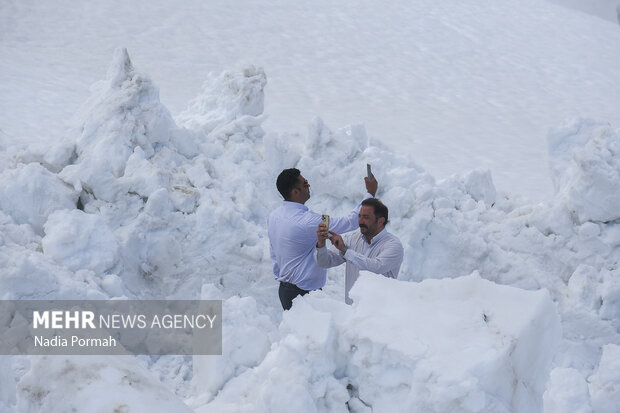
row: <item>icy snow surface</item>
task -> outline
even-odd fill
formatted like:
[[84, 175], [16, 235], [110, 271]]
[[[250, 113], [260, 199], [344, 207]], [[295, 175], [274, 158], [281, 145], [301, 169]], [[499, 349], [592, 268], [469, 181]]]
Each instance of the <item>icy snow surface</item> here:
[[[370, 136], [411, 157], [434, 176], [441, 179], [479, 167], [492, 170], [497, 186], [537, 201], [551, 199], [553, 193], [547, 169], [545, 138], [548, 129], [568, 119], [583, 116], [620, 124], [620, 95], [616, 89], [620, 64], [620, 28], [614, 23], [555, 4], [576, 4], [578, 0], [497, 0], [492, 2], [431, 0], [393, 0], [387, 8], [382, 2], [363, 0], [316, 0], [311, 2], [238, 0], [185, 0], [181, 6], [167, 0], [112, 0], [76, 3], [71, 0], [3, 0], [0, 13], [0, 128], [8, 141], [53, 141], [66, 134], [64, 126], [88, 95], [88, 87], [99, 78], [114, 49], [123, 45], [161, 87], [162, 100], [174, 115], [184, 110], [209, 72], [219, 73], [252, 64], [263, 67], [270, 78], [265, 102], [268, 130], [304, 133], [308, 121], [318, 115], [331, 126], [364, 123]], [[584, 8], [609, 0], [580, 0]]]
[[[0, 357], [0, 412], [128, 411], [264, 412], [410, 411], [439, 412], [616, 412], [620, 402], [620, 163], [619, 132], [613, 125], [620, 113], [610, 76], [618, 72], [619, 35], [602, 21], [586, 36], [577, 30], [587, 18], [551, 5], [527, 2], [511, 15], [512, 2], [502, 1], [483, 7], [476, 3], [419, 2], [404, 16], [397, 7], [385, 13], [397, 19], [424, 15], [408, 28], [426, 39], [412, 56], [426, 57], [413, 67], [396, 58], [386, 61], [400, 70], [394, 80], [406, 95], [381, 94], [371, 73], [388, 73], [387, 63], [368, 61], [378, 54], [353, 54], [360, 70], [341, 82], [355, 93], [346, 112], [331, 111], [343, 103], [315, 102], [328, 116], [313, 119], [306, 131], [287, 131], [285, 120], [267, 121], [267, 115], [288, 117], [299, 102], [292, 99], [287, 110], [281, 95], [269, 106], [269, 94], [287, 93], [283, 70], [301, 76], [294, 84], [314, 97], [329, 94], [321, 76], [330, 71], [329, 55], [307, 56], [301, 48], [293, 67], [274, 66], [273, 74], [253, 65], [209, 74], [200, 94], [191, 100], [179, 92], [171, 98], [172, 114], [159, 98], [158, 73], [165, 79], [163, 89], [189, 88], [191, 81], [156, 71], [181, 73], [176, 64], [134, 67], [126, 48], [116, 49], [105, 77], [100, 62], [112, 55], [101, 42], [68, 54], [67, 63], [83, 52], [93, 61], [43, 70], [27, 64], [37, 54], [17, 47], [21, 42], [50, 54], [73, 43], [53, 37], [76, 18], [91, 38], [97, 37], [88, 22], [90, 6], [71, 9], [72, 17], [61, 7], [9, 1], [2, 6], [3, 32], [12, 34], [1, 43], [3, 72], [2, 93], [0, 162], [0, 299], [204, 298], [224, 300], [223, 356], [193, 357]], [[297, 166], [312, 185], [311, 209], [336, 215], [350, 211], [363, 196], [365, 164], [370, 162], [380, 184], [379, 196], [390, 208], [390, 230], [402, 240], [406, 254], [398, 281], [364, 275], [353, 290], [355, 306], [343, 304], [343, 268], [330, 270], [325, 288], [297, 300], [292, 311], [282, 314], [271, 270], [266, 233], [267, 215], [281, 202], [273, 184], [282, 168]], [[383, 113], [412, 102], [406, 90], [421, 91], [414, 126], [440, 130], [427, 153], [417, 149], [415, 139], [395, 150], [375, 135], [403, 130], [403, 124], [368, 124], [376, 132], [370, 137], [362, 124], [330, 129], [332, 115], [340, 127], [349, 112], [392, 122], [407, 116]], [[532, 204], [506, 190], [519, 187], [493, 184], [497, 173], [506, 169], [513, 154], [497, 152], [488, 139], [496, 134], [516, 142], [521, 160], [542, 169], [553, 188], [545, 203]], [[19, 88], [20, 81], [45, 73], [44, 80], [61, 79], [72, 81], [63, 101], [40, 113], [10, 103], [29, 101], [21, 94], [49, 93], [63, 83]], [[452, 148], [442, 153], [463, 172], [440, 180], [416, 162], [460, 140], [441, 128], [457, 127], [466, 151]], [[320, 12], [352, 23], [368, 5], [337, 15], [325, 4], [270, 11], [281, 18], [283, 39], [295, 33], [297, 12]], [[124, 17], [136, 32], [136, 54], [163, 28], [155, 24], [146, 35], [128, 3], [108, 2], [100, 10]], [[472, 79], [472, 68], [493, 62], [466, 47], [484, 39], [498, 52], [496, 64], [512, 70]], [[517, 39], [516, 21], [537, 33], [560, 30], [569, 48], [556, 48], [558, 40], [541, 35], [538, 49]], [[526, 96], [514, 117], [495, 128], [485, 119], [499, 116], [484, 100], [498, 97], [497, 108]], [[171, 13], [163, 27], [209, 24], [195, 16]], [[24, 28], [39, 17], [29, 10], [57, 16], [55, 24], [33, 32]], [[427, 25], [433, 18], [457, 38], [436, 37]], [[462, 168], [469, 152], [494, 162], [472, 162], [494, 168]], [[447, 82], [433, 70], [449, 61], [454, 83]], [[514, 77], [516, 57], [522, 58], [523, 74], [538, 68], [535, 76]], [[546, 47], [557, 51], [554, 58], [532, 66]], [[441, 119], [426, 110], [441, 101], [447, 105]], [[505, 84], [491, 93], [479, 84], [489, 81]], [[228, 9], [214, 6], [225, 30]], [[207, 46], [224, 54], [231, 53], [224, 42]], [[470, 92], [481, 99], [468, 106], [461, 97]], [[200, 73], [211, 67], [184, 57]], [[373, 108], [356, 107], [358, 99], [375, 102]], [[247, 2], [247, 10], [266, 10], [261, 3]], [[15, 145], [15, 138], [32, 139], [30, 146]], [[269, 63], [269, 52], [263, 60], [248, 51], [247, 58]], [[593, 56], [575, 59], [571, 55], [586, 50]], [[58, 125], [76, 112], [61, 134]], [[533, 107], [536, 114], [529, 119], [523, 107]], [[430, 94], [445, 88], [445, 99]], [[523, 174], [524, 182], [543, 173]], [[571, 101], [576, 96], [583, 98], [584, 107]], [[594, 113], [601, 121], [578, 117]], [[566, 86], [570, 72], [575, 89]], [[261, 40], [248, 34], [249, 45]], [[386, 104], [388, 95], [401, 103]], [[495, 132], [468, 129], [475, 125]], [[257, 52], [275, 47], [264, 43]]]

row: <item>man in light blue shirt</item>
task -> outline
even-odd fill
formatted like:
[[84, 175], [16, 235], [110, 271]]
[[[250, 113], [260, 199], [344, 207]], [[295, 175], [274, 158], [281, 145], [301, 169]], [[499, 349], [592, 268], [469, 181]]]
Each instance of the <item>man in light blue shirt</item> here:
[[[345, 281], [345, 303], [352, 304], [349, 294], [351, 288], [359, 276], [359, 270], [365, 270], [391, 278], [397, 278], [403, 259], [403, 248], [399, 239], [385, 229], [388, 219], [388, 208], [378, 199], [372, 198], [363, 200], [359, 214], [359, 232], [346, 235], [344, 239], [334, 231], [328, 231], [324, 225], [319, 225], [317, 231], [318, 241], [316, 245], [315, 258], [319, 266], [325, 268], [334, 267], [346, 262]], [[329, 238], [338, 251], [329, 250], [326, 246], [326, 241]]]
[[[304, 205], [310, 197], [310, 185], [297, 168], [284, 169], [277, 178], [276, 186], [284, 199], [283, 204], [270, 214], [268, 222], [268, 234], [270, 242], [270, 254], [273, 264], [273, 270], [276, 280], [280, 282], [279, 291], [279, 297], [284, 310], [291, 309], [292, 301], [295, 297], [323, 287], [326, 280], [326, 269], [318, 267], [313, 255], [317, 240], [316, 229], [321, 220], [321, 215], [311, 211]], [[347, 216], [330, 218], [330, 228], [340, 233], [351, 231], [358, 227], [358, 215], [361, 205]], [[378, 185], [374, 175], [371, 180], [365, 178], [367, 192], [365, 199], [375, 197]]]

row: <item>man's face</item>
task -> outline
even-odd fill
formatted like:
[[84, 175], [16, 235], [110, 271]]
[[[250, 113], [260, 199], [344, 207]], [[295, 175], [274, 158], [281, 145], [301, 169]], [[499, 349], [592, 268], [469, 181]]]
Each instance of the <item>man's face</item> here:
[[304, 203], [310, 198], [310, 185], [306, 179], [301, 175], [298, 178], [298, 182], [295, 188], [299, 191], [300, 195], [300, 200], [303, 204]]
[[377, 219], [374, 213], [374, 208], [370, 206], [362, 206], [359, 213], [358, 217], [358, 221], [361, 233], [367, 237], [374, 237], [379, 231], [379, 224]]

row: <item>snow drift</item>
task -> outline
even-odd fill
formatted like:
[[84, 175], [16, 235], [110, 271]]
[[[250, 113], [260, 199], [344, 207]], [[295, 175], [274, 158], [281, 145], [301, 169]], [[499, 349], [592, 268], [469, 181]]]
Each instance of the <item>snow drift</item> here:
[[[1, 155], [12, 160], [3, 171], [0, 207], [0, 289], [3, 298], [133, 298], [220, 298], [224, 300], [224, 355], [218, 358], [155, 358], [146, 360], [146, 369], [198, 412], [215, 406], [234, 411], [250, 411], [258, 400], [273, 411], [287, 411], [297, 402], [301, 411], [329, 411], [348, 407], [357, 412], [388, 406], [386, 394], [392, 394], [405, 406], [440, 411], [540, 411], [551, 358], [553, 368], [544, 398], [545, 406], [560, 406], [570, 395], [562, 391], [562, 372], [568, 371], [580, 402], [598, 412], [613, 404], [617, 393], [608, 390], [619, 382], [614, 345], [619, 345], [620, 271], [620, 226], [614, 213], [619, 191], [617, 133], [590, 121], [578, 121], [575, 127], [552, 132], [549, 139], [558, 193], [551, 204], [527, 205], [494, 187], [490, 171], [480, 170], [438, 181], [409, 159], [379, 146], [359, 124], [332, 131], [318, 118], [311, 122], [307, 135], [267, 133], [261, 128], [265, 75], [258, 67], [211, 77], [200, 94], [176, 120], [159, 101], [157, 89], [149, 78], [135, 70], [125, 50], [117, 51], [106, 79], [96, 84], [91, 97], [77, 114], [71, 134], [48, 150]], [[366, 302], [352, 308], [342, 305], [342, 268], [331, 271], [324, 291], [300, 301], [294, 310], [282, 316], [270, 266], [265, 219], [280, 201], [273, 182], [283, 167], [299, 167], [312, 185], [311, 209], [335, 215], [349, 212], [363, 196], [365, 163], [371, 163], [380, 185], [379, 196], [390, 207], [391, 228], [406, 248], [400, 278], [393, 286], [380, 279], [369, 279], [355, 290]], [[22, 406], [42, 412], [53, 399], [60, 409], [78, 404], [80, 395], [65, 400], [58, 394], [75, 392], [69, 380], [61, 386], [35, 379], [40, 375], [59, 376], [63, 364], [26, 357], [2, 361], [12, 369], [1, 369], [0, 383], [18, 383], [0, 392], [0, 406]], [[473, 335], [458, 329], [470, 349], [445, 340], [449, 329], [439, 328], [445, 326], [466, 326], [478, 332], [495, 329], [497, 335]], [[149, 400], [150, 390], [131, 389], [131, 394], [112, 391], [119, 405], [136, 399]], [[88, 383], [114, 389], [122, 374], [116, 370]], [[418, 292], [429, 290], [452, 311], [440, 312]], [[556, 352], [552, 352], [558, 331], [553, 308], [544, 290], [558, 308], [563, 334]], [[380, 335], [345, 326], [366, 317]], [[415, 320], [414, 328], [428, 332], [424, 338], [397, 334]], [[380, 294], [399, 297], [393, 313]], [[440, 319], [415, 319], [416, 310], [433, 313]], [[32, 401], [32, 384], [50, 400]], [[460, 360], [465, 353], [471, 364], [447, 364], [446, 360]], [[359, 339], [365, 343], [352, 354], [350, 345]], [[286, 379], [289, 386], [285, 395], [277, 384]], [[90, 360], [76, 364], [75, 369], [89, 369]], [[415, 343], [411, 348], [389, 347], [398, 343]], [[515, 299], [530, 303], [516, 311]], [[463, 297], [464, 287], [477, 291]], [[439, 358], [435, 347], [445, 349]]]
[[[341, 412], [353, 411], [436, 412], [541, 412], [542, 398], [551, 361], [560, 337], [560, 326], [555, 308], [546, 291], [529, 292], [511, 287], [499, 286], [473, 275], [452, 280], [428, 280], [421, 283], [408, 283], [367, 274], [359, 279], [352, 292], [356, 300], [352, 308], [319, 292], [296, 299], [292, 310], [285, 313], [280, 328], [281, 340], [274, 345], [261, 364], [227, 383], [213, 401], [197, 411], [233, 412], [248, 409], [257, 412], [288, 411], [318, 411]], [[204, 371], [193, 379], [202, 383], [218, 371]]]

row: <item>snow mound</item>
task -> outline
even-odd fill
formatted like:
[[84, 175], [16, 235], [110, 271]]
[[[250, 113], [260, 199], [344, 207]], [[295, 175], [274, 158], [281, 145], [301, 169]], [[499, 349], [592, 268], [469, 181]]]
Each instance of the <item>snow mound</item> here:
[[18, 224], [29, 224], [36, 233], [42, 234], [44, 224], [51, 213], [61, 209], [74, 209], [79, 195], [55, 175], [36, 163], [31, 163], [26, 165], [22, 164], [13, 169], [5, 169], [0, 175], [0, 179], [3, 183], [0, 187], [0, 210], [12, 217], [14, 222]]
[[116, 238], [100, 216], [92, 214], [87, 214], [79, 210], [78, 209], [57, 211], [51, 215], [45, 225], [45, 236], [42, 240], [43, 253], [71, 270], [88, 269], [100, 274], [110, 269], [119, 261], [119, 247]]
[[195, 130], [201, 129], [207, 134], [238, 119], [242, 119], [247, 116], [253, 117], [262, 115], [264, 107], [264, 88], [267, 82], [263, 69], [248, 65], [242, 72], [225, 72], [219, 75], [211, 74], [203, 86], [203, 92], [197, 97], [191, 101], [188, 108], [176, 117], [177, 122], [182, 126]]
[[[204, 403], [212, 399], [217, 393], [229, 380], [258, 365], [270, 351], [271, 345], [276, 339], [278, 335], [276, 326], [265, 314], [261, 314], [254, 298], [233, 296], [223, 302], [223, 313], [227, 316], [223, 319], [222, 356], [193, 356], [193, 374], [192, 384], [199, 395], [198, 399]], [[213, 294], [206, 294], [204, 285], [202, 299], [213, 299]], [[213, 292], [213, 286], [209, 286], [209, 290]]]
[[620, 218], [620, 136], [607, 124], [584, 119], [579, 119], [552, 131], [548, 137], [548, 141], [553, 183], [558, 201], [564, 203], [580, 224], [589, 221], [609, 222]]
[[578, 370], [571, 368], [557, 368], [552, 371], [547, 389], [544, 395], [544, 413], [564, 413], [568, 412], [575, 413], [592, 413], [592, 409], [590, 405], [590, 397], [586, 380]]
[[273, 346], [260, 365], [228, 382], [212, 402], [195, 411], [237, 411], [252, 402], [254, 412], [287, 411], [311, 412], [324, 411], [335, 412], [370, 408], [374, 411], [390, 411], [527, 413], [542, 412], [542, 397], [553, 357], [561, 334], [558, 314], [546, 291], [530, 292], [489, 282], [474, 275], [448, 280], [429, 280], [416, 284], [369, 275], [362, 276], [351, 291], [356, 300], [352, 308], [318, 293], [296, 299], [292, 311], [285, 312], [280, 328], [282, 339]]
[[188, 412], [192, 411], [158, 380], [134, 357], [103, 357], [99, 356], [79, 357], [32, 357], [33, 364], [17, 385], [17, 398], [16, 411], [30, 412], [41, 411], [52, 413], [64, 413], [69, 411], [82, 412], [115, 412], [150, 413]]
[[590, 384], [590, 392], [592, 396], [592, 403], [593, 411], [597, 413], [612, 413], [617, 411], [620, 404], [620, 346], [611, 344], [603, 346], [603, 351], [600, 363], [596, 372], [589, 378]]
[[131, 188], [131, 183], [123, 185], [124, 181], [119, 179], [125, 176], [128, 161], [136, 150], [150, 159], [165, 148], [174, 147], [174, 130], [176, 126], [167, 109], [160, 103], [158, 90], [149, 78], [135, 71], [125, 49], [117, 49], [109, 69], [107, 80], [94, 84], [92, 96], [76, 116], [76, 130], [79, 135], [75, 142], [75, 159], [58, 174], [65, 181], [73, 185], [77, 191], [85, 191], [98, 199], [110, 202], [115, 201], [122, 192], [134, 189], [139, 193], [141, 188]]
[[[133, 68], [125, 50], [118, 50], [105, 80], [94, 85], [92, 96], [77, 116], [75, 133], [52, 150], [0, 156], [12, 162], [2, 170], [0, 209], [0, 289], [3, 299], [198, 298], [212, 293], [225, 301], [224, 355], [220, 358], [195, 358], [191, 394], [181, 392], [197, 409], [223, 411], [256, 410], [289, 411], [311, 406], [317, 411], [368, 411], [368, 405], [393, 410], [385, 394], [403, 406], [429, 411], [511, 411], [539, 410], [558, 323], [546, 293], [520, 291], [546, 289], [560, 311], [563, 333], [545, 403], [560, 409], [572, 393], [560, 392], [562, 370], [574, 373], [566, 379], [581, 406], [608, 405], [605, 392], [615, 381], [607, 367], [613, 365], [613, 356], [601, 357], [603, 345], [620, 345], [620, 221], [614, 219], [615, 197], [605, 192], [618, 186], [615, 135], [607, 127], [578, 121], [579, 128], [551, 136], [551, 157], [559, 190], [554, 204], [531, 205], [495, 189], [490, 171], [481, 170], [437, 181], [410, 159], [379, 146], [359, 124], [333, 130], [316, 117], [305, 135], [266, 133], [261, 127], [264, 73], [257, 68], [210, 77], [202, 93], [179, 118], [180, 128], [160, 102], [155, 85]], [[283, 168], [298, 167], [311, 184], [310, 209], [335, 216], [349, 212], [363, 196], [365, 164], [370, 163], [379, 182], [379, 196], [390, 209], [389, 230], [401, 239], [406, 251], [396, 291], [379, 278], [358, 285], [358, 295], [371, 297], [353, 308], [342, 304], [342, 268], [331, 270], [324, 291], [298, 301], [294, 310], [281, 315], [269, 257], [266, 224], [268, 214], [282, 201], [274, 186], [277, 175]], [[180, 359], [162, 359], [148, 366], [165, 380], [189, 381], [190, 362]], [[452, 338], [457, 333], [479, 351], [472, 356]], [[15, 404], [10, 392], [0, 392], [0, 406]], [[62, 364], [48, 364], [50, 375], [59, 374]], [[592, 378], [587, 396], [579, 377]], [[474, 272], [504, 288], [475, 277], [457, 278]], [[588, 179], [602, 182], [584, 192]], [[383, 335], [359, 327], [369, 324]], [[425, 337], [408, 335], [429, 330]], [[46, 411], [34, 403], [31, 411]], [[446, 279], [413, 284], [431, 278]]]
[[[79, 194], [78, 207], [86, 213], [70, 212], [48, 223], [43, 245], [45, 255], [72, 271], [88, 270], [105, 277], [116, 273], [122, 278], [125, 295], [168, 297], [171, 293], [196, 295], [200, 283], [213, 277], [216, 283], [224, 266], [228, 272], [229, 263], [214, 266], [214, 261], [231, 253], [241, 254], [243, 260], [262, 260], [264, 255], [261, 229], [269, 207], [267, 202], [257, 204], [255, 200], [269, 192], [271, 180], [263, 160], [261, 118], [264, 95], [265, 76], [260, 69], [248, 68], [239, 75], [226, 72], [218, 77], [212, 76], [211, 89], [198, 97], [196, 101], [218, 97], [213, 105], [193, 105], [186, 116], [195, 120], [193, 130], [177, 126], [168, 111], [160, 102], [157, 88], [149, 78], [135, 70], [125, 49], [117, 49], [105, 79], [95, 84], [90, 98], [76, 115], [73, 138], [60, 143], [48, 153], [65, 153], [69, 141], [73, 142], [74, 154], [68, 157], [57, 156], [54, 162], [58, 177], [72, 185]], [[216, 119], [217, 129], [208, 132], [202, 123], [206, 119]], [[98, 235], [92, 230], [99, 225], [104, 229]], [[76, 239], [72, 240], [67, 231], [73, 232]], [[252, 171], [250, 176], [239, 171]], [[273, 193], [266, 200], [277, 198]]]

